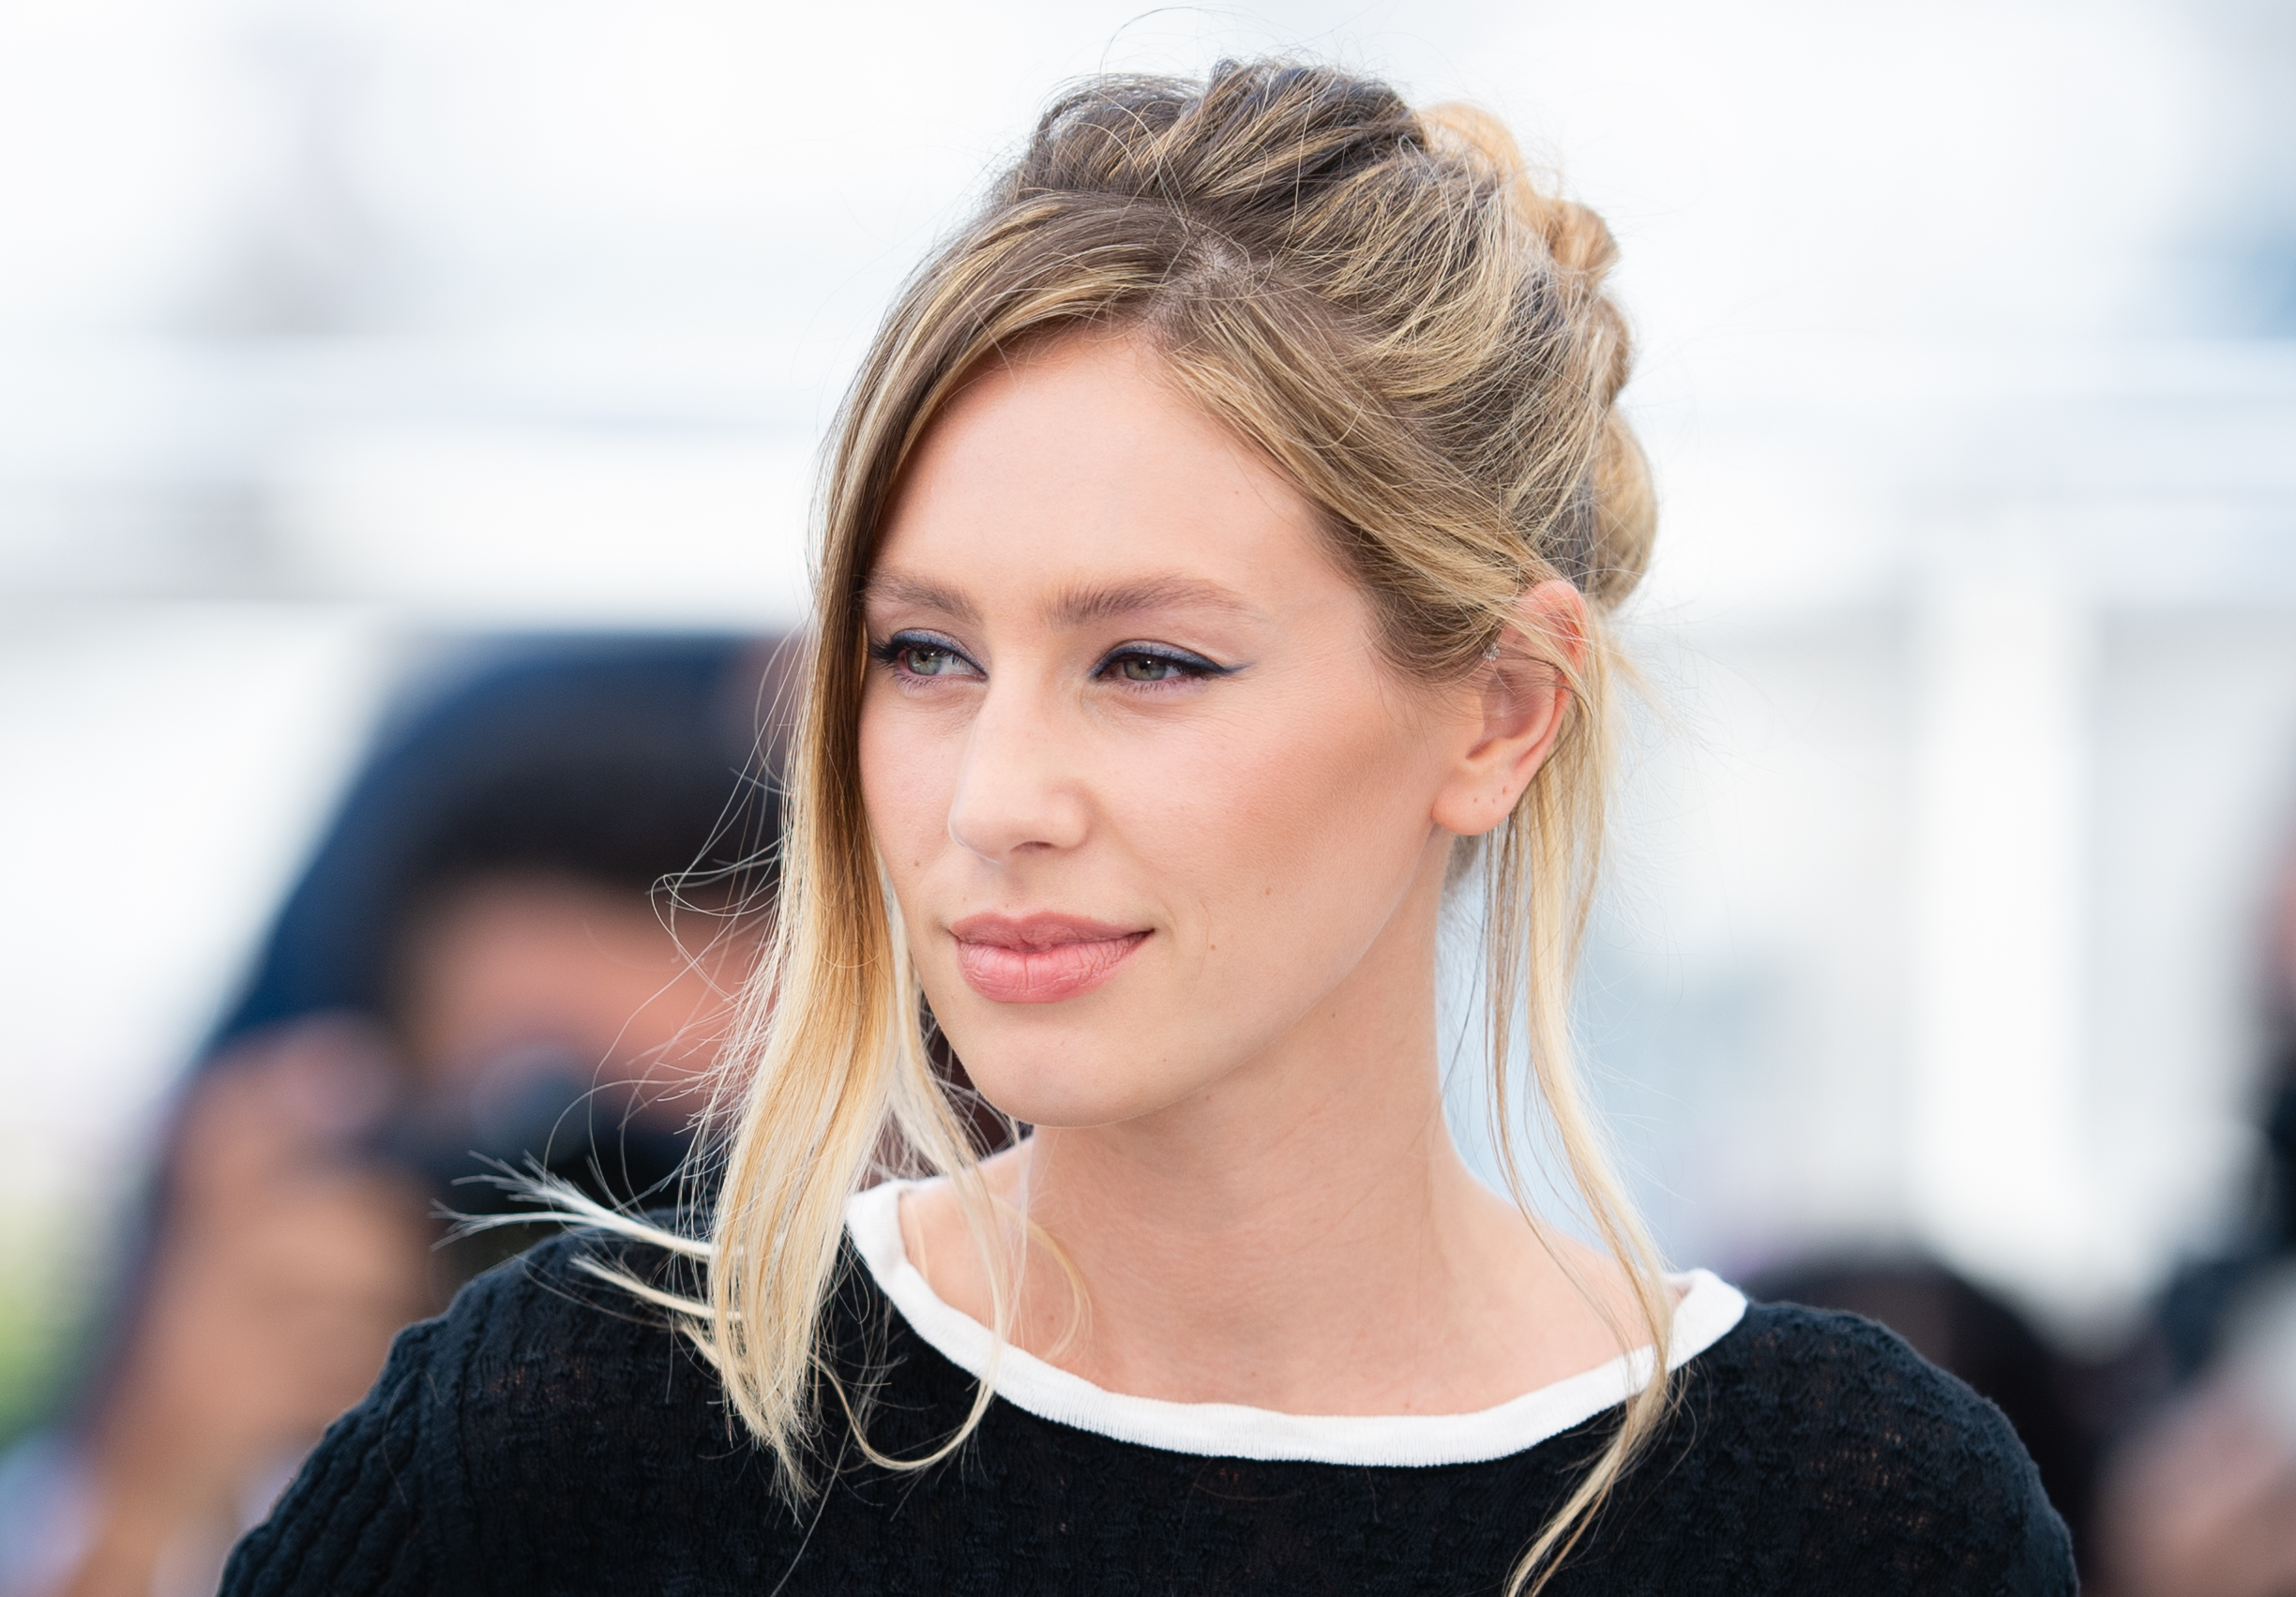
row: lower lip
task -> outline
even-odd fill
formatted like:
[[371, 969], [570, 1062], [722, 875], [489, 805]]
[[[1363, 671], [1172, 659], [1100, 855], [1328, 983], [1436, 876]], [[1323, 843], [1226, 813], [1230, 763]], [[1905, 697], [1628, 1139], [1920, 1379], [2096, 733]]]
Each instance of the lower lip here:
[[969, 986], [983, 998], [1002, 1003], [1052, 1003], [1091, 992], [1110, 978], [1150, 935], [1144, 931], [1122, 937], [1025, 948], [959, 941], [958, 946], [959, 968]]

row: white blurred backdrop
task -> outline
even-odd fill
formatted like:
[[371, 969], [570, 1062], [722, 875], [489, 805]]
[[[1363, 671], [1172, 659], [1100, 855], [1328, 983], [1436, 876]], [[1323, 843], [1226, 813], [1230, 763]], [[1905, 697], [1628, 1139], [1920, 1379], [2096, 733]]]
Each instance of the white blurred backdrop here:
[[1603, 1096], [1669, 1251], [1732, 1270], [1851, 1241], [1925, 1244], [2016, 1296], [2068, 1339], [2108, 1336], [2183, 1251], [2208, 1243], [2243, 1190], [2260, 923], [2296, 798], [2296, 17], [2274, 0], [1398, 0], [1142, 10], [1099, 2], [823, 6], [733, 0], [0, 0], [0, 1092], [1, 1380], [39, 1355], [136, 1175], [160, 1099], [304, 853], [412, 640], [462, 626], [791, 625], [801, 618], [811, 459], [850, 368], [891, 289], [1065, 78], [1102, 68], [1200, 69], [1221, 53], [1303, 50], [1389, 74], [1415, 97], [1487, 103], [1618, 231], [1644, 357], [1632, 395], [1667, 500], [1657, 571], [1632, 621], [1654, 692], [1628, 762], [1613, 892], [1596, 936], [1581, 1015]]

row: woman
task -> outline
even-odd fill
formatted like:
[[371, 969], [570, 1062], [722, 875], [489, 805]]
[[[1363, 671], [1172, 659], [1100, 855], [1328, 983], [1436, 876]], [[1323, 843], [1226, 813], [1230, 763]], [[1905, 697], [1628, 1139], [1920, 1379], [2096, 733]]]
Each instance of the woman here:
[[[1712, 1275], [1665, 1276], [1603, 1162], [1566, 1063], [1566, 970], [1599, 842], [1609, 613], [1638, 580], [1654, 526], [1646, 468], [1614, 400], [1628, 373], [1624, 326], [1600, 288], [1612, 246], [1596, 218], [1532, 188], [1501, 130], [1469, 113], [1413, 113], [1382, 85], [1312, 67], [1223, 65], [1206, 83], [1101, 80], [1056, 104], [979, 218], [925, 266], [890, 315], [855, 384], [830, 468], [817, 637], [793, 773], [782, 918], [729, 1066], [722, 1184], [706, 1243], [613, 1215], [470, 1288], [446, 1318], [415, 1330], [233, 1565], [229, 1591], [488, 1590], [2071, 1591], [2063, 1533], [2000, 1415], [1863, 1321], [1746, 1304]], [[1471, 1180], [1443, 1128], [1434, 1019], [1438, 919], [1478, 882], [1500, 1122], [1523, 1053], [1603, 1248], [1585, 1247]], [[982, 1162], [929, 1064], [943, 1039], [1026, 1141]], [[929, 1180], [867, 1185], [886, 1154]]]

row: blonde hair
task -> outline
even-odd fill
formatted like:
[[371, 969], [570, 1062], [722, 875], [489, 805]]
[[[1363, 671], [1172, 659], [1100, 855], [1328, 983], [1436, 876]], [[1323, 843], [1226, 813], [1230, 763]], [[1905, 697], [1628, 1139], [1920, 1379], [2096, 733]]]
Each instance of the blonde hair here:
[[[885, 320], [847, 399], [826, 473], [813, 654], [791, 754], [781, 906], [768, 959], [747, 991], [727, 1052], [721, 1180], [711, 1243], [681, 1245], [706, 1262], [707, 1303], [686, 1305], [734, 1407], [794, 1494], [805, 1495], [824, 1389], [861, 1424], [819, 1344], [849, 1196], [869, 1180], [891, 1134], [911, 1164], [951, 1177], [989, 1271], [999, 1347], [1009, 1330], [1013, 1283], [970, 1132], [929, 1061], [919, 987], [863, 810], [856, 740], [867, 653], [856, 603], [903, 463], [949, 401], [988, 362], [1025, 343], [1081, 329], [1124, 330], [1147, 341], [1185, 393], [1276, 462], [1321, 512], [1336, 550], [1372, 600], [1387, 661], [1409, 677], [1452, 682], [1480, 667], [1531, 586], [1558, 578], [1577, 585], [1593, 611], [1580, 658], [1560, 640], [1532, 639], [1576, 690], [1562, 739], [1506, 821], [1461, 862], [1483, 874], [1488, 1063], [1497, 1137], [1515, 1198], [1548, 1244], [1515, 1157], [1517, 1015], [1528, 1014], [1529, 1068], [1585, 1211], [1633, 1284], [1654, 1367], [1565, 1504], [1531, 1540], [1509, 1590], [1541, 1587], [1650, 1437], [1668, 1405], [1669, 1296], [1652, 1245], [1609, 1166], [1570, 1063], [1567, 995], [1601, 841], [1612, 646], [1603, 621], [1643, 570], [1655, 517], [1645, 462], [1615, 402], [1630, 369], [1628, 331], [1602, 285], [1615, 248], [1598, 217], [1537, 187], [1502, 127], [1467, 108], [1413, 112], [1386, 85], [1318, 66], [1222, 63], [1203, 83], [1109, 77], [1082, 83], [1054, 104], [976, 218], [919, 269]], [[917, 1467], [944, 1455], [976, 1425], [993, 1392], [993, 1365], [962, 1428]]]

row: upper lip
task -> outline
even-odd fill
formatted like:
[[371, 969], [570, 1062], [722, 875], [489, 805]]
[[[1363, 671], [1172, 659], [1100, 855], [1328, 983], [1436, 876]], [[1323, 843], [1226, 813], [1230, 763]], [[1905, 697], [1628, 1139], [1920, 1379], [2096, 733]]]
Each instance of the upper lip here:
[[1085, 942], [1110, 941], [1143, 935], [1147, 928], [1116, 925], [1080, 916], [1047, 912], [1020, 917], [990, 913], [975, 914], [952, 923], [949, 929], [959, 942], [1022, 950], [1041, 949]]

